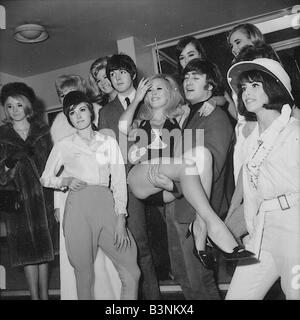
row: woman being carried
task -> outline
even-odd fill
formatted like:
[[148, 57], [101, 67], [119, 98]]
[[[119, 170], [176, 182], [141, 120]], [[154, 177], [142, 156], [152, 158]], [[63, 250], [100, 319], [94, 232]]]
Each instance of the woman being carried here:
[[[183, 194], [187, 200], [197, 212], [196, 220], [203, 219], [206, 223], [208, 227], [208, 235], [219, 247], [223, 252], [225, 257], [230, 260], [244, 259], [252, 256], [253, 254], [238, 246], [234, 238], [223, 222], [215, 213], [211, 207], [208, 200], [210, 195], [211, 183], [212, 158], [210, 153], [204, 146], [199, 146], [186, 152], [182, 156], [181, 149], [181, 140], [180, 138], [175, 148], [174, 157], [166, 156], [158, 157], [142, 160], [140, 164], [135, 165], [130, 171], [128, 177], [128, 182], [135, 196], [141, 199], [145, 199], [151, 195], [161, 191], [161, 188], [155, 187], [148, 178], [148, 172], [153, 165], [158, 165], [160, 173], [166, 176], [171, 180], [180, 182]], [[177, 123], [171, 118], [180, 113], [180, 103], [182, 103], [182, 98], [176, 83], [171, 77], [162, 75], [157, 75], [150, 79], [142, 79], [137, 89], [136, 97], [120, 118], [119, 127], [120, 131], [130, 136], [139, 134], [141, 137], [148, 136], [137, 131], [137, 127], [144, 123], [142, 121], [145, 117], [141, 111], [139, 116], [143, 119], [132, 122], [136, 109], [145, 96], [145, 104], [144, 108], [148, 111], [148, 121], [153, 130], [161, 130], [167, 121]], [[156, 138], [145, 149], [153, 148], [154, 145], [162, 150], [165, 144], [163, 137], [160, 141]], [[129, 159], [132, 159], [132, 153], [141, 157], [145, 152], [136, 146], [133, 146], [129, 151]], [[194, 234], [195, 239], [196, 253], [201, 261], [201, 255], [198, 250], [198, 240], [202, 236], [198, 234]], [[165, 194], [164, 200], [167, 202], [173, 201], [175, 198], [170, 192]], [[193, 234], [193, 229], [191, 224], [191, 231]], [[157, 133], [153, 135], [157, 138]], [[136, 156], [134, 160], [139, 159]]]

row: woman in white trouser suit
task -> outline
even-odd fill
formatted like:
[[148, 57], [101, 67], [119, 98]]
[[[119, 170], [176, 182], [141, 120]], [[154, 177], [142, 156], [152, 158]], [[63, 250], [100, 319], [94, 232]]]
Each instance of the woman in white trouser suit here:
[[[300, 171], [300, 122], [291, 116], [291, 108], [294, 103], [291, 91], [290, 79], [280, 64], [273, 60], [262, 58], [251, 61], [246, 61], [235, 64], [228, 70], [228, 80], [232, 88], [238, 95], [238, 106], [239, 112], [247, 117], [250, 112], [256, 115], [257, 122], [253, 131], [246, 140], [243, 149], [243, 166], [239, 176], [236, 192], [243, 196], [244, 200], [245, 219], [249, 235], [245, 239], [246, 248], [254, 252], [260, 262], [248, 265], [238, 264], [234, 274], [227, 294], [226, 299], [262, 299], [276, 280], [281, 276], [281, 287], [287, 299], [300, 299], [300, 185], [299, 181]], [[234, 196], [230, 211], [242, 200]]]

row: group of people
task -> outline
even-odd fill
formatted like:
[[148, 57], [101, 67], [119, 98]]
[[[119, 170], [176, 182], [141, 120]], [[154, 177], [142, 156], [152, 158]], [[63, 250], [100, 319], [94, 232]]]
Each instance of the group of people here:
[[[185, 37], [177, 44], [178, 75], [159, 74], [141, 79], [137, 85], [138, 74], [136, 65], [128, 55], [120, 54], [99, 58], [91, 65], [89, 84], [78, 75], [63, 75], [57, 79], [55, 85], [63, 111], [57, 115], [50, 129], [37, 118], [35, 112], [35, 93], [25, 83], [8, 83], [1, 89], [1, 101], [6, 115], [5, 124], [0, 127], [0, 180], [2, 188], [20, 191], [23, 196], [22, 208], [6, 214], [11, 265], [24, 267], [32, 299], [48, 299], [48, 264], [57, 252], [52, 230], [55, 220], [60, 221], [59, 253], [60, 257], [61, 299], [137, 299], [160, 300], [159, 286], [149, 243], [145, 206], [164, 206], [167, 235], [172, 274], [181, 287], [186, 300], [217, 300], [221, 298], [215, 278], [217, 260], [216, 251], [221, 252], [226, 260], [238, 262], [225, 299], [262, 299], [280, 276], [282, 289], [287, 299], [300, 299], [300, 287], [294, 278], [300, 265], [300, 207], [299, 110], [295, 104], [290, 78], [272, 47], [265, 43], [263, 35], [253, 24], [243, 24], [235, 27], [227, 36], [234, 58], [226, 77], [231, 91], [226, 93], [219, 69], [207, 56], [199, 41], [192, 37]], [[236, 121], [235, 129], [230, 118]]]

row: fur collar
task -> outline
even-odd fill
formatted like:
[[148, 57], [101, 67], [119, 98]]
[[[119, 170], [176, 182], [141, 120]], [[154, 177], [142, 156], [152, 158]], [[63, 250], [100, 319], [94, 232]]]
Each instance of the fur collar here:
[[36, 122], [32, 122], [30, 125], [30, 130], [27, 138], [26, 141], [25, 141], [19, 137], [19, 136], [14, 130], [11, 124], [8, 124], [0, 126], [0, 143], [10, 144], [15, 145], [23, 146], [26, 144], [34, 145], [40, 138], [48, 134], [49, 132], [49, 127], [46, 125], [42, 123]]

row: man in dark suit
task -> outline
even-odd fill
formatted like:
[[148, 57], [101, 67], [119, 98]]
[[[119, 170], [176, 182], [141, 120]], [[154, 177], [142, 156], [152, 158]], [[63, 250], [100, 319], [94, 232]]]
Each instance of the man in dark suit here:
[[[226, 196], [225, 184], [226, 172], [229, 158], [229, 152], [233, 142], [233, 129], [228, 117], [222, 109], [218, 107], [207, 116], [201, 116], [199, 112], [205, 101], [209, 100], [213, 96], [222, 95], [221, 75], [215, 65], [207, 61], [203, 61], [199, 59], [195, 59], [190, 61], [183, 71], [184, 79], [183, 86], [186, 99], [189, 103], [189, 112], [183, 123], [183, 135], [190, 135], [190, 140], [184, 139], [184, 151], [189, 150], [197, 145], [196, 140], [199, 132], [198, 129], [202, 129], [204, 133], [204, 146], [210, 151], [213, 160], [212, 181], [212, 186], [210, 199], [210, 203], [215, 212], [220, 216], [228, 211], [229, 202]], [[187, 233], [189, 226], [194, 219], [196, 212], [188, 202], [182, 197], [167, 205], [166, 214], [168, 232], [169, 252], [171, 260], [172, 271], [176, 281], [181, 285], [185, 298], [189, 300], [213, 300], [220, 299], [219, 292], [214, 277], [213, 270], [206, 267], [199, 260], [193, 251], [194, 245], [192, 237], [186, 238]], [[159, 185], [157, 178], [155, 180], [156, 185], [163, 188], [163, 185]], [[176, 189], [180, 188], [179, 184]]]
[[[134, 80], [136, 80], [137, 70], [134, 62], [128, 55], [120, 54], [116, 54], [109, 59], [106, 68], [106, 73], [113, 86], [117, 93], [116, 98], [105, 106], [100, 110], [98, 126], [99, 130], [110, 129], [110, 134], [114, 134], [121, 148], [126, 165], [126, 171], [128, 172], [130, 165], [127, 161], [127, 151], [130, 146], [127, 140], [127, 137], [119, 133], [118, 126], [119, 119], [121, 115], [134, 98], [136, 91], [134, 87]], [[138, 248], [138, 263], [141, 270], [141, 278], [140, 283], [142, 298], [148, 300], [153, 300], [160, 299], [160, 293], [149, 244], [146, 226], [145, 210], [143, 202], [134, 197], [130, 189], [128, 187], [128, 227], [132, 233]]]

